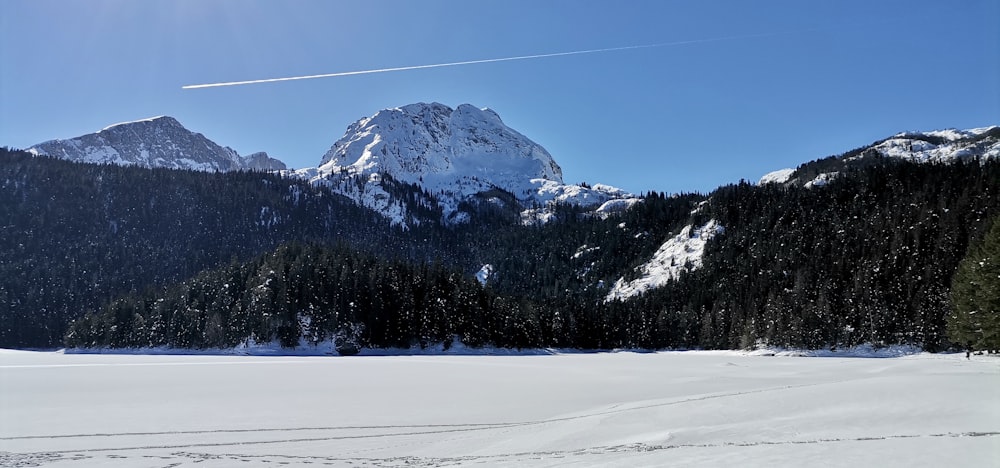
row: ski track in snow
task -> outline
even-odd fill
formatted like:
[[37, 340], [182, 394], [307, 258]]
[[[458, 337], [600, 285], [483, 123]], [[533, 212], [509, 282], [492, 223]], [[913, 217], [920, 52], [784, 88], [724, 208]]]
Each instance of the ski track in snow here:
[[[91, 433], [11, 435], [0, 437], [0, 466], [147, 466], [168, 467], [191, 466], [355, 466], [400, 467], [561, 465], [567, 464], [628, 466], [635, 456], [669, 457], [652, 460], [672, 460], [668, 454], [724, 450], [820, 446], [832, 444], [898, 444], [910, 440], [984, 440], [991, 447], [1000, 445], [1000, 430], [983, 430], [982, 425], [936, 430], [931, 426], [902, 431], [863, 427], [846, 434], [831, 433], [827, 437], [808, 433], [799, 438], [792, 434], [758, 441], [755, 433], [738, 433], [698, 442], [687, 439], [674, 440], [672, 427], [663, 427], [659, 440], [529, 450], [487, 450], [483, 453], [463, 451], [449, 457], [418, 452], [429, 443], [453, 445], [524, 437], [524, 430], [535, 426], [541, 436], [549, 433], [566, 434], [590, 424], [607, 424], [609, 417], [656, 418], [654, 410], [667, 407], [697, 406], [717, 400], [736, 399], [724, 405], [736, 407], [756, 402], [739, 398], [763, 394], [782, 401], [782, 392], [798, 390], [829, 395], [842, 393], [841, 385], [877, 388], [884, 383], [883, 371], [892, 364], [874, 366], [866, 364], [865, 372], [846, 378], [836, 375], [814, 376], [803, 383], [763, 386], [733, 391], [720, 391], [649, 400], [631, 400], [545, 418], [492, 422], [479, 421], [443, 424], [407, 424], [304, 426], [298, 427], [225, 428], [194, 430], [98, 432]], [[56, 446], [60, 440], [75, 441], [76, 448], [56, 448], [34, 451], [6, 451], [16, 443], [36, 441]], [[7, 365], [0, 368], [24, 373], [26, 369], [48, 369], [57, 373], [62, 365]], [[934, 356], [920, 356], [928, 362], [942, 362], [936, 365], [966, 365], [962, 361]], [[807, 361], [818, 358], [783, 358], [745, 357], [749, 359]], [[718, 368], [741, 368], [722, 355]], [[991, 362], [987, 374], [996, 375], [998, 367]], [[409, 365], [427, 365], [426, 360], [409, 361]], [[323, 443], [341, 443], [325, 451]], [[462, 360], [462, 366], [481, 361]], [[583, 420], [594, 420], [585, 424], [577, 424]]]
[[[899, 439], [920, 439], [1000, 436], [1000, 432], [966, 432], [962, 433], [906, 434], [801, 440], [734, 442], [701, 444], [654, 445], [641, 443], [593, 447], [573, 450], [521, 452], [475, 456], [437, 457], [407, 456], [380, 458], [268, 454], [172, 452], [167, 455], [138, 454], [133, 456], [114, 454], [104, 455], [110, 459], [157, 459], [176, 462], [163, 466], [170, 467], [180, 466], [186, 462], [197, 463], [214, 460], [229, 461], [258, 464], [263, 463], [286, 465], [293, 463], [329, 465], [358, 464], [365, 466], [390, 467], [429, 467], [452, 466], [461, 464], [501, 462], [507, 464], [520, 461], [606, 455], [624, 452], [654, 452], [687, 448], [759, 447], [764, 446], [828, 444], [835, 443], [889, 441]], [[190, 448], [211, 446], [313, 441], [330, 439], [291, 439], [282, 441], [218, 444], [197, 444], [181, 446], [154, 446], [113, 449], [102, 449], [25, 453], [0, 452], [0, 466], [12, 466], [21, 467], [38, 466], [57, 461], [89, 461], [100, 457], [85, 454], [89, 452], [127, 451], [159, 449]], [[441, 432], [427, 432], [419, 434], [436, 434]], [[386, 434], [391, 436], [400, 434]]]
[[251, 442], [211, 443], [113, 448], [55, 451], [50, 453], [95, 452], [129, 450], [174, 448], [275, 443], [370, 438], [447, 433], [473, 431], [555, 423], [674, 405], [767, 392], [847, 382], [845, 381], [826, 382], [763, 388], [752, 390], [700, 396], [673, 401], [609, 410], [572, 416], [520, 422], [408, 425], [351, 426], [281, 428], [200, 430], [190, 431], [131, 432], [57, 435], [36, 435], [5, 437], [0, 437], [0, 440], [47, 439], [70, 438], [179, 435], [200, 434], [318, 431], [401, 429], [434, 429], [436, 430], [395, 433], [291, 439], [281, 439]]

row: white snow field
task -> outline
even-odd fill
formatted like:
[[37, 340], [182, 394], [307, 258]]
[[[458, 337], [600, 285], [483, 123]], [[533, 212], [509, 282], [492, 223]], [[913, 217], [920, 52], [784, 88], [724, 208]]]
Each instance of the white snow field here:
[[959, 467], [1000, 466], [1000, 358], [981, 356], [919, 354], [892, 358], [759, 356], [733, 352], [685, 352], [470, 356], [321, 356], [89, 355], [48, 352], [0, 351], [0, 466], [107, 467], [377, 466], [382, 467], [492, 466], [621, 466], [736, 466]]

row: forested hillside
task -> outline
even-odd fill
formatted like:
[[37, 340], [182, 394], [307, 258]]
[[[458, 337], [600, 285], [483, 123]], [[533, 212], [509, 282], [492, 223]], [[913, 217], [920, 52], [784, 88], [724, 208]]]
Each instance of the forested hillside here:
[[[602, 218], [572, 205], [556, 207], [551, 223], [521, 226], [517, 200], [499, 190], [466, 203], [462, 209], [475, 214], [470, 223], [446, 227], [430, 221], [440, 216], [435, 211], [409, 229], [391, 227], [384, 218], [318, 186], [261, 172], [213, 173], [70, 163], [3, 148], [0, 169], [0, 244], [0, 343], [4, 346], [60, 346], [69, 322], [91, 311], [86, 330], [120, 330], [115, 334], [77, 331], [72, 343], [109, 346], [168, 344], [174, 346], [230, 346], [247, 338], [297, 343], [297, 337], [333, 336], [345, 323], [364, 324], [364, 346], [403, 346], [450, 341], [454, 334], [471, 345], [519, 346], [736, 348], [764, 344], [814, 348], [862, 343], [911, 343], [935, 350], [952, 344], [945, 335], [951, 279], [970, 242], [982, 238], [990, 220], [1000, 214], [1000, 163], [995, 160], [921, 164], [879, 157], [845, 168], [825, 186], [806, 188], [796, 184], [730, 185], [705, 196], [650, 194], [625, 213]], [[616, 280], [634, 278], [660, 245], [686, 225], [701, 225], [712, 219], [726, 229], [707, 245], [702, 267], [645, 294], [623, 301], [607, 301], [608, 289]], [[320, 280], [288, 289], [279, 303], [255, 300], [256, 309], [216, 310], [217, 304], [246, 304], [250, 290], [261, 285], [249, 280], [263, 262], [293, 263], [304, 269], [342, 268], [342, 257], [364, 259], [351, 271], [367, 285], [363, 289]], [[120, 335], [134, 316], [120, 313], [121, 306], [183, 296], [196, 283], [210, 296], [219, 276], [243, 275], [240, 282], [225, 282], [230, 298], [172, 311], [192, 328], [179, 335]], [[298, 242], [320, 249], [336, 245], [334, 266], [309, 263], [328, 254], [287, 257], [290, 247], [275, 251], [278, 246]], [[221, 336], [207, 326], [268, 313], [268, 327], [225, 326]], [[382, 187], [402, 198], [417, 188], [386, 178]], [[484, 287], [468, 284], [486, 263], [493, 267]], [[384, 323], [412, 321], [450, 325], [387, 327]], [[450, 306], [437, 309], [398, 304], [432, 304], [439, 299]], [[432, 278], [449, 287], [419, 286], [420, 278]], [[454, 319], [471, 306], [477, 320]], [[461, 302], [480, 293], [492, 299], [474, 303]], [[405, 282], [427, 292], [398, 292]], [[313, 315], [309, 331], [295, 323]], [[217, 315], [214, 321], [189, 319], [200, 314]], [[475, 333], [452, 324], [476, 323]], [[449, 288], [461, 289], [463, 300], [458, 302]]]
[[152, 285], [178, 281], [233, 259], [245, 260], [293, 240], [345, 239], [356, 244], [377, 245], [386, 252], [401, 244], [392, 240], [396, 233], [383, 218], [357, 206], [353, 202], [302, 181], [259, 172], [214, 173], [73, 163], [2, 148], [0, 157], [0, 347], [60, 346], [68, 322], [120, 295]]
[[721, 188], [711, 195], [710, 202], [698, 216], [704, 219], [714, 218], [728, 229], [708, 245], [702, 269], [634, 302], [635, 307], [661, 309], [676, 334], [670, 343], [716, 348], [750, 347], [756, 343], [812, 348], [863, 343], [911, 343], [933, 350], [948, 345], [945, 335], [945, 317], [950, 309], [949, 292], [951, 279], [971, 240], [982, 238], [990, 220], [1000, 215], [1000, 164], [995, 160], [931, 164], [884, 161], [844, 173], [824, 187], [806, 188], [740, 184]]
[[[92, 346], [229, 346], [244, 340], [278, 340], [287, 345], [363, 329], [357, 336], [359, 346], [408, 346], [449, 343], [454, 337], [471, 346], [614, 348], [744, 348], [762, 344], [809, 348], [898, 343], [914, 344], [933, 350], [952, 346], [946, 335], [951, 279], [970, 242], [982, 238], [990, 220], [1000, 215], [1000, 163], [971, 161], [935, 165], [885, 159], [846, 171], [824, 187], [739, 184], [723, 187], [706, 197], [647, 195], [642, 203], [621, 215], [600, 220], [569, 206], [557, 211], [557, 220], [542, 226], [523, 226], [510, 222], [511, 214], [486, 203], [475, 224], [408, 234], [411, 243], [437, 245], [424, 251], [440, 257], [432, 264], [398, 256], [369, 256], [343, 248], [287, 246], [258, 259], [207, 272], [194, 279], [123, 297], [77, 323], [70, 335], [70, 344]], [[707, 245], [702, 267], [644, 295], [624, 301], [607, 301], [608, 284], [635, 273], [663, 241], [687, 224], [702, 224], [712, 218], [726, 229]], [[485, 287], [472, 282], [472, 273], [487, 262], [495, 268]]]

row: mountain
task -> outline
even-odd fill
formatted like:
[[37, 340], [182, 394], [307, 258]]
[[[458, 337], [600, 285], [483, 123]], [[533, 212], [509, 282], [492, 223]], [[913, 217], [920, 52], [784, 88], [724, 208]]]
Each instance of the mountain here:
[[504, 124], [496, 112], [464, 104], [454, 109], [439, 103], [418, 103], [380, 111], [349, 126], [346, 132], [322, 158], [318, 167], [287, 171], [284, 163], [261, 152], [242, 157], [236, 151], [189, 130], [172, 117], [163, 116], [112, 125], [100, 131], [70, 139], [45, 141], [28, 149], [30, 153], [87, 163], [129, 165], [142, 167], [224, 172], [238, 170], [280, 171], [325, 186], [367, 208], [375, 210], [395, 224], [409, 227], [427, 222], [466, 223], [478, 204], [490, 204], [517, 215], [524, 224], [551, 221], [555, 203], [584, 207], [599, 216], [621, 211], [638, 202], [640, 198], [608, 185], [576, 185], [563, 183], [561, 168], [543, 147]]
[[[228, 158], [236, 154], [183, 129], [174, 119], [161, 118], [109, 127], [107, 130], [58, 144], [47, 142], [29, 153], [0, 147], [0, 346], [59, 346], [71, 321], [86, 317], [73, 328], [91, 346], [202, 346], [246, 341], [296, 341], [358, 329], [364, 347], [449, 343], [456, 337], [469, 346], [632, 348], [748, 348], [759, 344], [808, 348], [906, 343], [939, 350], [955, 345], [945, 334], [952, 276], [969, 246], [1000, 218], [1000, 127], [901, 134], [834, 156], [802, 164], [761, 183], [722, 186], [706, 195], [649, 193], [640, 199], [610, 188], [566, 185], [553, 156], [503, 123], [492, 110], [421, 103], [382, 111], [351, 126], [316, 168], [270, 174], [244, 171], [177, 171], [147, 166], [212, 155], [212, 147]], [[41, 155], [47, 144], [61, 158], [119, 164], [80, 164]], [[164, 146], [183, 148], [169, 158], [150, 156]], [[280, 247], [310, 242], [322, 250]], [[266, 154], [244, 157], [268, 164]], [[146, 153], [141, 163], [124, 159]]]
[[525, 222], [548, 220], [551, 213], [543, 208], [554, 203], [565, 203], [594, 209], [600, 213], [626, 208], [636, 201], [636, 197], [617, 188], [601, 185], [591, 186], [564, 184], [561, 169], [552, 156], [541, 146], [503, 123], [498, 114], [490, 109], [463, 104], [454, 109], [439, 103], [417, 103], [381, 111], [353, 123], [323, 157], [318, 167], [300, 170], [294, 173], [318, 183], [328, 184], [337, 191], [383, 213], [395, 222], [405, 224], [412, 207], [401, 202], [386, 189], [387, 180], [417, 186], [423, 192], [415, 203], [439, 207], [446, 222], [466, 222], [470, 213], [459, 205], [480, 196], [488, 203], [508, 205], [513, 201]]
[[420, 103], [380, 111], [351, 125], [344, 136], [324, 155], [319, 170], [330, 173], [344, 170], [353, 173], [387, 172], [402, 181], [421, 184], [429, 189], [457, 190], [464, 187], [466, 182], [475, 182], [475, 190], [497, 187], [512, 191], [530, 187], [529, 179], [544, 179], [562, 183], [562, 170], [547, 151], [539, 145], [505, 125], [494, 111], [463, 104], [454, 109], [438, 103], [427, 104]]
[[265, 152], [255, 152], [242, 158], [243, 163], [247, 169], [261, 170], [264, 171], [279, 171], [284, 170], [288, 167], [281, 161], [271, 157]]
[[131, 165], [149, 168], [183, 169], [203, 171], [263, 170], [268, 171], [286, 169], [281, 161], [270, 157], [265, 153], [256, 153], [244, 158], [231, 148], [218, 145], [201, 134], [190, 131], [172, 117], [162, 116], [111, 125], [98, 132], [64, 140], [60, 139], [48, 141], [33, 146], [27, 150], [34, 154], [55, 157], [77, 162], [104, 164]]
[[762, 176], [758, 184], [777, 183], [809, 187], [825, 185], [841, 172], [849, 168], [870, 164], [874, 159], [887, 158], [910, 161], [918, 163], [939, 162], [945, 163], [966, 159], [985, 159], [1000, 158], [1000, 125], [964, 130], [951, 129], [922, 132], [903, 132], [840, 155], [806, 163], [795, 169], [788, 168], [771, 172]]

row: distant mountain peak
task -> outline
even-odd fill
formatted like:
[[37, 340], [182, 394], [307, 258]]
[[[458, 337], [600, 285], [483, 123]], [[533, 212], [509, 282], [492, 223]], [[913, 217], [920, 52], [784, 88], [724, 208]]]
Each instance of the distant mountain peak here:
[[[457, 213], [459, 203], [481, 193], [499, 190], [510, 194], [523, 204], [545, 206], [551, 203], [566, 203], [597, 208], [611, 199], [635, 198], [616, 188], [600, 185], [589, 187], [564, 184], [562, 170], [551, 155], [539, 144], [506, 125], [495, 110], [463, 104], [454, 108], [434, 102], [412, 104], [381, 110], [350, 125], [343, 137], [336, 141], [323, 157], [318, 168], [296, 171], [299, 175], [343, 189], [346, 196], [380, 201], [366, 204], [381, 211], [398, 211], [397, 204], [387, 202], [388, 196], [377, 188], [363, 189], [338, 183], [348, 177], [359, 177], [371, 184], [380, 184], [379, 175], [388, 175], [397, 181], [418, 185], [435, 196], [447, 219], [465, 219]], [[538, 218], [531, 214], [526, 222], [535, 222]]]
[[531, 179], [538, 178], [562, 182], [562, 170], [544, 148], [504, 124], [496, 112], [463, 104], [454, 109], [439, 103], [417, 103], [380, 111], [351, 125], [345, 134], [322, 158], [320, 169], [327, 172], [348, 172], [354, 174], [385, 172], [402, 181], [421, 184], [429, 187], [447, 189], [464, 179], [474, 178], [488, 185], [512, 191], [520, 189]]
[[69, 139], [52, 140], [35, 145], [27, 150], [32, 153], [87, 163], [129, 165], [153, 168], [184, 169], [206, 171], [226, 171], [246, 169], [269, 170], [280, 170], [286, 168], [283, 163], [262, 153], [256, 153], [244, 159], [232, 148], [220, 146], [203, 135], [189, 130], [173, 117], [159, 116], [149, 118], [110, 125], [97, 132]]
[[806, 187], [819, 187], [825, 185], [842, 171], [850, 166], [868, 161], [872, 158], [885, 158], [903, 160], [919, 163], [946, 163], [962, 159], [983, 159], [1000, 158], [1000, 126], [989, 126], [965, 130], [951, 129], [918, 132], [914, 131], [903, 132], [851, 151], [839, 156], [805, 163], [796, 169], [784, 169], [767, 173], [760, 179], [759, 184], [773, 183], [799, 185]]
[[110, 125], [104, 128], [98, 133], [115, 129], [117, 127], [129, 127], [137, 124], [146, 125], [151, 124], [161, 126], [169, 126], [184, 127], [175, 118], [168, 116], [162, 115], [153, 117], [131, 121], [122, 122]]
[[980, 137], [981, 136], [1000, 129], [1000, 126], [988, 126], [964, 130], [951, 128], [940, 130], [920, 132], [911, 131], [907, 132], [901, 132], [891, 138], [916, 138], [927, 137], [938, 138], [947, 141], [957, 141]]

